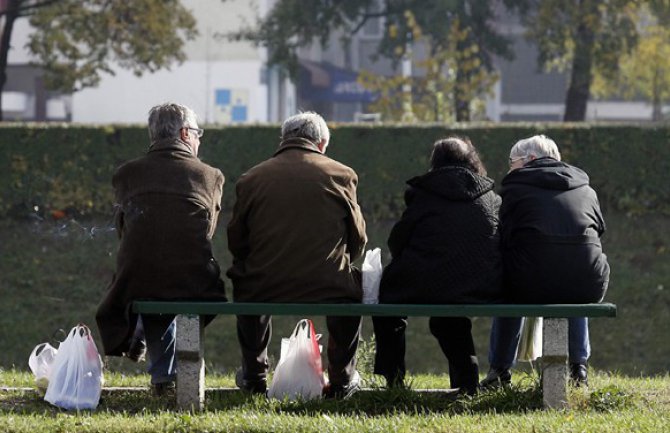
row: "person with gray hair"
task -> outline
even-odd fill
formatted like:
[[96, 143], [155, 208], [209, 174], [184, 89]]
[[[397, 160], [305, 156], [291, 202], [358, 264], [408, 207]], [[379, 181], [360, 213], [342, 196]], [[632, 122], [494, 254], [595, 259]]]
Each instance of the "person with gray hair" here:
[[[273, 157], [257, 165], [241, 176], [236, 185], [237, 198], [228, 227], [228, 247], [233, 257], [233, 265], [227, 272], [233, 283], [233, 294], [235, 302], [360, 303], [362, 299], [361, 274], [351, 263], [361, 256], [367, 241], [364, 219], [357, 201], [356, 193], [358, 178], [354, 170], [325, 156], [331, 135], [324, 119], [316, 113], [305, 112], [290, 117], [283, 122], [281, 142]], [[345, 397], [358, 389], [359, 376], [356, 370], [355, 357], [360, 331], [361, 317], [326, 317], [329, 336], [327, 353], [329, 385], [324, 391], [325, 397]], [[238, 338], [242, 354], [242, 366], [236, 377], [237, 387], [251, 392], [264, 393], [267, 387], [266, 377], [269, 369], [267, 350], [271, 334], [271, 316], [237, 316]]]
[[[197, 118], [195, 112], [187, 106], [173, 103], [166, 103], [152, 108], [149, 113], [149, 135], [152, 147], [157, 141], [178, 137], [182, 138], [189, 146], [195, 155], [197, 155], [201, 138], [204, 134], [204, 130], [197, 127]], [[181, 137], [182, 132], [186, 132], [183, 137]]]
[[197, 156], [203, 131], [198, 125], [195, 113], [188, 107], [173, 102], [152, 107], [148, 118], [150, 145], [146, 155], [123, 164], [114, 173], [112, 181], [115, 193], [116, 227], [120, 239], [116, 271], [96, 315], [105, 354], [111, 356], [125, 356], [134, 360], [142, 359], [145, 347], [148, 353], [151, 381], [155, 394], [161, 394], [174, 387], [176, 363], [175, 352], [174, 317], [167, 315], [151, 315], [139, 317], [131, 312], [131, 303], [137, 299], [173, 300], [177, 299], [226, 301], [226, 297], [219, 267], [212, 254], [211, 240], [214, 234], [221, 206], [224, 178], [221, 171], [200, 161]]
[[510, 152], [510, 164], [515, 163], [514, 168], [518, 168], [533, 159], [544, 157], [552, 158], [558, 161], [561, 161], [561, 155], [555, 142], [551, 139], [544, 135], [537, 135], [525, 139], [519, 140], [512, 148]]
[[326, 147], [330, 139], [330, 132], [324, 119], [319, 114], [312, 112], [304, 112], [287, 118], [282, 125], [281, 131], [283, 140], [295, 138], [305, 138], [315, 143], [319, 143], [325, 140]]
[[[511, 149], [509, 159], [510, 171], [502, 181], [500, 220], [505, 289], [507, 300], [516, 303], [556, 303], [560, 304], [601, 302], [607, 290], [610, 268], [602, 248], [600, 239], [606, 228], [596, 193], [590, 186], [588, 175], [580, 169], [561, 161], [561, 156], [555, 142], [543, 134], [518, 141]], [[510, 370], [515, 361], [522, 325], [522, 318], [494, 318], [491, 331], [489, 354], [490, 371], [480, 385], [484, 387], [498, 386], [511, 382]], [[590, 355], [590, 347], [587, 318], [570, 318], [569, 323], [569, 355], [571, 380], [576, 385], [588, 385], [586, 364]]]

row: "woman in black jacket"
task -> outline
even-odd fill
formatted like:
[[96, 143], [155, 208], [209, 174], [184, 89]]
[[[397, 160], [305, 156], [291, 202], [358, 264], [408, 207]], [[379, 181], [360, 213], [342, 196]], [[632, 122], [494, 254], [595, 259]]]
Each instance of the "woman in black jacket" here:
[[[385, 268], [380, 285], [380, 303], [449, 304], [498, 302], [501, 297], [502, 262], [499, 249], [498, 214], [501, 198], [493, 191], [494, 182], [489, 178], [475, 148], [467, 138], [451, 137], [435, 142], [431, 158], [431, 169], [425, 174], [409, 180], [405, 198], [407, 208], [392, 230], [388, 242], [392, 257], [391, 263]], [[437, 339], [449, 363], [451, 386], [470, 393], [476, 390], [478, 379], [478, 364], [471, 332], [471, 320], [465, 317], [446, 318], [433, 316], [429, 321], [431, 332]], [[385, 377], [389, 386], [401, 385], [405, 374], [405, 341], [406, 317], [374, 317], [373, 322], [377, 347], [374, 372]]]

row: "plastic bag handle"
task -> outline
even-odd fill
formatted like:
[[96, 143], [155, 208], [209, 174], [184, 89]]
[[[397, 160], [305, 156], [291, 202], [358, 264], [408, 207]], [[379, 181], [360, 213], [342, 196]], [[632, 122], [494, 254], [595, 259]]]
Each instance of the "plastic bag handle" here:
[[37, 356], [45, 347], [49, 344], [45, 342], [45, 343], [38, 344], [33, 350], [30, 356], [30, 357]]
[[87, 325], [83, 324], [84, 323], [80, 323], [71, 329], [70, 334], [72, 336], [76, 336], [74, 335], [78, 334], [82, 337], [89, 337], [90, 339], [91, 333], [91, 332]]
[[311, 335], [309, 334], [310, 330], [313, 330], [313, 327], [309, 325], [311, 325], [311, 320], [307, 319], [301, 319], [296, 326], [292, 334], [291, 335], [292, 338], [296, 338], [301, 330], [306, 327], [307, 327], [308, 334], [306, 335]]

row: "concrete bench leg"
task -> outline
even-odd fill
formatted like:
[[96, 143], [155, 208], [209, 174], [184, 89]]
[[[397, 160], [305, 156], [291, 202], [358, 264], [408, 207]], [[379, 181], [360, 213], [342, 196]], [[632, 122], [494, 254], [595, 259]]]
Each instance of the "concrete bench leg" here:
[[177, 408], [184, 410], [194, 410], [199, 411], [204, 409], [204, 397], [205, 393], [203, 347], [203, 324], [198, 315], [178, 315], [176, 319], [176, 341], [177, 375], [176, 391], [177, 395]]
[[567, 375], [568, 371], [567, 367], [568, 351], [568, 320], [564, 318], [545, 318], [543, 322], [543, 341], [542, 374], [543, 404], [545, 408], [556, 409], [562, 409], [568, 407], [567, 398]]

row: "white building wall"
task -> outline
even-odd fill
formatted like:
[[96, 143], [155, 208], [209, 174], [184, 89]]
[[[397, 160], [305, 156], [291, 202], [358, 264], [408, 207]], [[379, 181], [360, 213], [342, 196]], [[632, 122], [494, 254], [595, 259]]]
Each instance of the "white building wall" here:
[[26, 47], [29, 40], [29, 35], [33, 30], [29, 23], [29, 18], [21, 18], [15, 21], [12, 36], [10, 49], [8, 55], [8, 64], [26, 64], [32, 61], [33, 59], [29, 51]]
[[[261, 83], [261, 75], [262, 63], [255, 61], [223, 61], [215, 62], [189, 61], [170, 71], [162, 71], [138, 78], [128, 71], [119, 70], [115, 77], [104, 79], [98, 87], [80, 91], [73, 95], [72, 110], [73, 121], [87, 123], [145, 123], [149, 109], [155, 105], [166, 102], [178, 102], [191, 107], [198, 115], [202, 124], [226, 124], [242, 122], [263, 122], [267, 120], [267, 86]], [[231, 116], [233, 107], [246, 107], [247, 114], [244, 120], [235, 121]], [[230, 104], [223, 106], [216, 104], [217, 92], [230, 91]]]
[[257, 14], [266, 12], [268, 0], [227, 0], [182, 0], [182, 4], [192, 12], [197, 22], [199, 37], [185, 44], [186, 61], [180, 65], [175, 64], [169, 69], [137, 77], [130, 72], [117, 67], [115, 76], [105, 75], [98, 87], [85, 89], [74, 94], [72, 100], [72, 121], [86, 123], [145, 123], [149, 109], [154, 105], [169, 101], [185, 104], [195, 110], [203, 124], [220, 124], [262, 122], [268, 121], [268, 89], [263, 76], [265, 55], [263, 49], [259, 49], [247, 42], [229, 42], [224, 33], [237, 30], [247, 23], [254, 24]]

